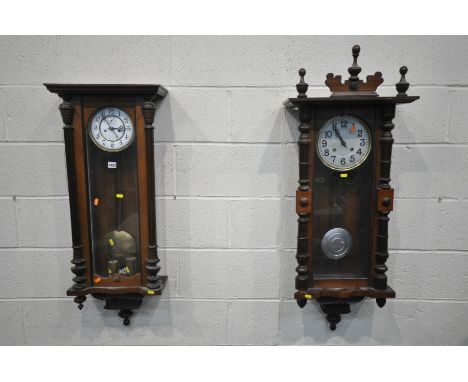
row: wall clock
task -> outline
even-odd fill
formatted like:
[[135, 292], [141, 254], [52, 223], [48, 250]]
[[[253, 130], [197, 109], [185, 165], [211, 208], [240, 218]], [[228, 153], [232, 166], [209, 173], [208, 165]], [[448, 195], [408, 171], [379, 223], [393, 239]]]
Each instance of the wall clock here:
[[420, 97], [406, 95], [409, 85], [405, 78], [407, 67], [400, 67], [401, 80], [395, 85], [398, 93], [395, 97], [381, 97], [375, 92], [383, 80], [381, 72], [367, 76], [366, 82], [358, 78], [361, 68], [356, 64], [361, 49], [357, 45], [352, 48], [353, 64], [348, 70], [350, 77], [343, 83], [340, 76], [328, 74], [325, 83], [333, 93], [328, 97], [307, 98], [308, 84], [304, 81], [305, 69], [299, 69], [300, 81], [296, 86], [299, 95], [284, 102], [286, 107], [299, 111], [299, 185], [296, 196], [296, 211], [298, 215], [297, 262], [295, 285], [297, 290], [294, 296], [302, 309], [309, 299], [316, 299], [325, 313], [331, 329], [335, 330], [342, 314], [350, 313], [350, 304], [366, 297], [375, 298], [378, 306], [383, 308], [387, 298], [395, 298], [395, 291], [387, 284], [388, 230], [389, 214], [393, 207], [394, 192], [390, 185], [391, 156], [393, 140], [392, 131], [396, 105], [414, 102]]
[[144, 296], [156, 296], [161, 294], [168, 278], [158, 274], [160, 270], [156, 241], [155, 186], [153, 124], [156, 107], [155, 102], [165, 97], [167, 90], [159, 85], [94, 85], [44, 84], [50, 92], [57, 93], [63, 100], [59, 107], [64, 124], [64, 135], [69, 195], [73, 250], [72, 271], [75, 275], [73, 285], [66, 294], [73, 297], [81, 310], [88, 294], [105, 301], [105, 309], [118, 310], [124, 324], [128, 325], [134, 309], [139, 307]]

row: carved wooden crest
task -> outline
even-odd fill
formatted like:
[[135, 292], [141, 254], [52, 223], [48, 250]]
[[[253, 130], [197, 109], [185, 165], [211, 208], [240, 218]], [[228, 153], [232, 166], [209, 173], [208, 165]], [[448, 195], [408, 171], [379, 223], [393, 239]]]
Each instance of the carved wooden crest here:
[[349, 79], [342, 83], [342, 75], [335, 76], [332, 72], [327, 74], [325, 84], [329, 87], [332, 92], [332, 96], [350, 95], [352, 94], [373, 95], [377, 96], [376, 89], [383, 83], [382, 72], [375, 72], [374, 75], [368, 75], [365, 82], [359, 79], [358, 75], [361, 71], [361, 67], [358, 66], [357, 59], [361, 48], [357, 45], [352, 48], [353, 58], [354, 58], [352, 66], [347, 69], [350, 75]]

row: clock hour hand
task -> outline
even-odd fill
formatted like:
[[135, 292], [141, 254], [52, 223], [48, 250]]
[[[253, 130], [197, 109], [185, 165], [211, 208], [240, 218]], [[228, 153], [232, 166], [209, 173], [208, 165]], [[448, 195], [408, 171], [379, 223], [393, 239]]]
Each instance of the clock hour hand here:
[[118, 137], [114, 130], [115, 129], [111, 126], [107, 120], [107, 118], [104, 118], [104, 120], [107, 124], [109, 129], [110, 130]]
[[[111, 126], [107, 120], [106, 118], [104, 119], [108, 125], [109, 130], [111, 130], [118, 139], [119, 137], [115, 131], [113, 131], [117, 128]], [[120, 132], [120, 128], [118, 128], [119, 130]]]
[[336, 126], [335, 127], [334, 125], [333, 130], [335, 133], [335, 134], [339, 139], [342, 145], [346, 148], [347, 148], [346, 142], [344, 140], [341, 136]]
[[118, 139], [118, 136], [116, 132], [115, 131], [116, 128], [113, 127], [109, 125], [109, 130], [111, 130], [116, 136]]

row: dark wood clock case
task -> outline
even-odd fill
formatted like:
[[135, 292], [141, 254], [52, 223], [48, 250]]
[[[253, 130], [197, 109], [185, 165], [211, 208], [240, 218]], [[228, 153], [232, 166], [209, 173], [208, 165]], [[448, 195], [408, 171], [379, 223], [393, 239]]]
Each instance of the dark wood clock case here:
[[[298, 215], [297, 262], [295, 285], [297, 290], [294, 296], [302, 309], [309, 299], [316, 299], [326, 315], [331, 329], [335, 329], [343, 314], [350, 312], [350, 304], [361, 300], [365, 297], [375, 298], [378, 306], [383, 308], [387, 298], [395, 298], [395, 291], [387, 285], [388, 231], [389, 214], [393, 207], [394, 192], [390, 185], [390, 172], [395, 109], [397, 104], [410, 103], [420, 98], [406, 95], [409, 85], [405, 78], [407, 67], [400, 68], [401, 80], [396, 85], [398, 93], [395, 97], [381, 97], [376, 93], [377, 87], [384, 81], [379, 71], [362, 81], [358, 76], [361, 70], [357, 63], [360, 47], [355, 45], [352, 50], [354, 61], [348, 71], [351, 77], [343, 83], [340, 76], [327, 75], [325, 83], [332, 92], [330, 97], [307, 98], [308, 84], [304, 81], [305, 69], [299, 69], [300, 81], [296, 86], [298, 95], [285, 101], [285, 107], [298, 111], [299, 125], [299, 185], [296, 196], [296, 211]], [[366, 161], [355, 169], [343, 172], [331, 170], [318, 159], [316, 149], [318, 129], [329, 119], [338, 115], [352, 115], [364, 121], [371, 131], [372, 149]], [[338, 261], [327, 261], [320, 250], [320, 241], [324, 234], [334, 223], [346, 227], [353, 237], [353, 250], [349, 256]], [[332, 215], [326, 212], [331, 210], [336, 211]]]
[[[66, 291], [68, 296], [73, 296], [80, 310], [88, 294], [105, 301], [105, 309], [117, 310], [125, 325], [129, 324], [129, 318], [140, 305], [144, 296], [156, 296], [161, 294], [168, 278], [158, 274], [160, 270], [156, 239], [155, 178], [153, 124], [157, 102], [165, 97], [167, 90], [159, 85], [94, 85], [52, 84], [45, 84], [50, 92], [57, 93], [63, 100], [59, 107], [64, 124], [64, 137], [68, 183], [73, 252], [72, 268], [74, 285]], [[120, 108], [132, 119], [134, 130], [134, 140], [128, 148], [119, 152], [105, 152], [91, 142], [87, 129], [94, 112], [106, 106]], [[135, 236], [136, 246], [136, 257], [131, 258], [132, 272], [122, 278], [120, 274], [107, 275], [107, 263], [101, 254], [103, 250], [96, 238], [103, 233], [107, 226], [112, 226], [119, 215], [124, 222], [119, 226]], [[116, 161], [118, 168], [111, 170], [106, 169], [108, 161]]]

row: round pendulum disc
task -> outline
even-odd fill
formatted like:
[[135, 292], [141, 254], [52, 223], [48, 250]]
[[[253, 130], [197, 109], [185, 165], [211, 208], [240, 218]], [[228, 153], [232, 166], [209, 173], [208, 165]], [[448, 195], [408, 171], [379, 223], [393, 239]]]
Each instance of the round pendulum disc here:
[[336, 260], [340, 259], [347, 255], [351, 249], [352, 245], [352, 238], [349, 232], [342, 228], [333, 228], [326, 233], [323, 238], [321, 242], [321, 246], [324, 253], [328, 258]]

